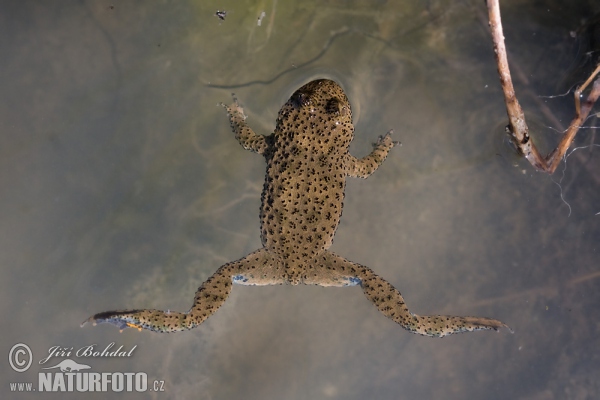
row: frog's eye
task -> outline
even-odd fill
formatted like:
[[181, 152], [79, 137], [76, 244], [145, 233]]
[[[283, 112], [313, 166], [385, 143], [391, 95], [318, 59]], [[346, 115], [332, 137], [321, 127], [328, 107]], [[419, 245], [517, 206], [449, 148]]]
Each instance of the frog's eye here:
[[306, 106], [310, 104], [310, 96], [303, 92], [299, 91], [297, 91], [290, 99], [295, 108], [300, 108]]
[[327, 101], [325, 108], [326, 112], [329, 114], [339, 115], [343, 110], [343, 108], [341, 102], [336, 98], [332, 98]]
[[341, 101], [337, 98], [332, 98], [327, 101], [325, 108], [327, 113], [329, 114], [345, 116], [349, 115], [349, 108]]

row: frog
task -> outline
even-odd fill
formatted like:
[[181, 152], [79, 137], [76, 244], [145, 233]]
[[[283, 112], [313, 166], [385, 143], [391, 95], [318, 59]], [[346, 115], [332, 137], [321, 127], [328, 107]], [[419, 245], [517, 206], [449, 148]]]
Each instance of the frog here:
[[434, 315], [416, 315], [409, 310], [401, 293], [390, 283], [365, 266], [348, 260], [330, 251], [342, 213], [347, 177], [367, 178], [378, 169], [398, 142], [391, 139], [393, 130], [379, 137], [369, 154], [359, 159], [349, 153], [349, 145], [355, 136], [350, 103], [342, 87], [331, 79], [318, 79], [307, 83], [295, 91], [279, 111], [274, 132], [268, 135], [256, 134], [249, 125], [243, 109], [234, 95], [232, 105], [221, 104], [227, 111], [232, 131], [243, 148], [262, 155], [267, 165], [260, 206], [260, 232], [262, 247], [242, 258], [223, 265], [198, 288], [191, 308], [187, 312], [165, 311], [153, 309], [137, 309], [99, 312], [81, 323], [109, 323], [121, 329], [134, 328], [166, 333], [189, 330], [198, 326], [217, 311], [227, 299], [234, 285], [317, 285], [327, 287], [360, 287], [366, 297], [385, 316], [412, 333], [430, 337], [442, 337], [456, 333], [483, 330], [498, 330], [508, 325], [498, 320], [485, 317]]

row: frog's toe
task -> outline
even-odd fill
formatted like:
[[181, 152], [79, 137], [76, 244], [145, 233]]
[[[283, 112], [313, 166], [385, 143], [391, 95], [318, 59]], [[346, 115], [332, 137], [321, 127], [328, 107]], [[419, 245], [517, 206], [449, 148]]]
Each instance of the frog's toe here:
[[373, 146], [376, 147], [383, 145], [386, 146], [390, 146], [392, 146], [391, 147], [402, 144], [398, 141], [396, 141], [392, 140], [391, 136], [394, 132], [392, 128], [384, 135], [380, 135], [376, 143], [373, 143]]
[[247, 117], [244, 113], [243, 107], [240, 105], [238, 100], [234, 93], [232, 93], [233, 104], [229, 105], [222, 103], [218, 103], [218, 105], [224, 107], [232, 118], [236, 118], [236, 116], [239, 116], [244, 121]]

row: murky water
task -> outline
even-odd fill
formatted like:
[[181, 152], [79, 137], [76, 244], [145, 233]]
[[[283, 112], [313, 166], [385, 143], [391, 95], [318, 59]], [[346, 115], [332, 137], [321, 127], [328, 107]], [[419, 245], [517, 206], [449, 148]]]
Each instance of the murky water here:
[[[585, 399], [599, 397], [600, 299], [600, 147], [581, 149], [552, 177], [537, 173], [507, 152], [501, 132], [506, 120], [482, 2], [414, 2], [275, 2], [127, 2], [6, 2], [0, 6], [0, 94], [0, 256], [3, 328], [0, 348], [5, 357], [16, 343], [28, 344], [34, 354], [31, 369], [19, 374], [3, 361], [0, 392], [10, 396], [10, 382], [38, 382], [38, 373], [66, 358], [91, 366], [93, 372], [146, 372], [150, 380], [163, 380], [165, 393], [151, 393], [157, 398], [243, 399], [366, 398], [391, 399], [442, 398]], [[358, 119], [353, 154], [364, 156], [377, 136], [392, 128], [401, 144], [371, 179], [349, 180], [344, 213], [332, 251], [366, 265], [398, 287], [415, 313], [491, 316], [507, 322], [516, 333], [471, 333], [438, 340], [411, 335], [379, 314], [357, 288], [283, 287], [236, 287], [227, 303], [201, 327], [170, 336], [104, 326], [78, 328], [81, 321], [98, 311], [122, 308], [189, 309], [197, 286], [225, 262], [239, 258], [259, 247], [258, 212], [264, 169], [262, 157], [243, 150], [232, 136], [224, 110], [216, 105], [237, 93], [256, 132], [270, 133], [279, 107], [298, 86], [316, 77], [334, 78], [346, 88]], [[571, 96], [549, 99], [538, 96], [562, 94], [584, 77], [575, 60], [578, 43], [568, 34], [599, 10], [595, 2], [550, 2], [544, 10], [504, 1], [505, 31], [521, 100], [546, 152], [559, 138], [554, 129], [566, 126], [573, 113]], [[101, 350], [113, 342], [127, 350], [137, 345], [130, 358], [56, 357], [39, 366], [53, 345], [75, 350], [94, 344]], [[577, 147], [600, 142], [593, 129], [585, 129], [577, 139]], [[118, 393], [108, 397], [145, 397], [149, 394]], [[228, 11], [224, 22], [214, 16], [216, 9]]]

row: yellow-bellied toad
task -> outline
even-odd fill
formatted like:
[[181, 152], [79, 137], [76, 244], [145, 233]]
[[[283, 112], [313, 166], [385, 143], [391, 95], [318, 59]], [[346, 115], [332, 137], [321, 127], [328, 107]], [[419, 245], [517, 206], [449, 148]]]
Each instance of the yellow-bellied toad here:
[[418, 316], [409, 311], [399, 291], [369, 268], [349, 261], [329, 251], [342, 213], [346, 176], [367, 178], [379, 167], [395, 143], [388, 134], [380, 138], [369, 155], [358, 159], [349, 154], [348, 147], [353, 138], [354, 130], [350, 105], [344, 92], [338, 84], [330, 80], [321, 79], [310, 82], [297, 90], [279, 112], [275, 132], [268, 136], [258, 135], [245, 123], [246, 117], [237, 102], [226, 107], [235, 136], [244, 148], [263, 155], [268, 163], [260, 211], [262, 248], [241, 259], [222, 265], [198, 290], [192, 307], [187, 313], [153, 310], [108, 311], [96, 314], [85, 322], [110, 322], [122, 329], [128, 327], [143, 328], [159, 332], [173, 332], [194, 328], [215, 312], [226, 300], [234, 283], [247, 285], [298, 284], [312, 284], [324, 286], [360, 286], [366, 296], [383, 314], [411, 332], [438, 337], [460, 332], [487, 329], [497, 330], [506, 325], [497, 320], [482, 317]]

